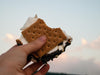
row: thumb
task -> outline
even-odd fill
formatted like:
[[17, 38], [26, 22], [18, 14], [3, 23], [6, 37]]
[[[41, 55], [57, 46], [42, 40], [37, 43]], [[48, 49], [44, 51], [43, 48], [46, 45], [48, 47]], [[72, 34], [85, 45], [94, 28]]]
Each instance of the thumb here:
[[46, 36], [44, 36], [46, 35], [42, 36], [36, 39], [36, 40], [32, 42], [21, 46], [23, 51], [28, 55], [33, 52], [37, 51], [39, 49], [45, 44], [46, 40]]

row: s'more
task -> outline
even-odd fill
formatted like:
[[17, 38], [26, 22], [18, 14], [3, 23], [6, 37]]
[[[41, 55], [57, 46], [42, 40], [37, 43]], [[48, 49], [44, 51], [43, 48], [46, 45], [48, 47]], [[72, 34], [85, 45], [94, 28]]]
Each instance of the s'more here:
[[70, 45], [72, 41], [72, 40], [71, 36], [67, 35], [66, 32], [65, 32], [60, 28], [51, 28], [48, 26], [46, 24], [43, 19], [37, 17], [37, 15], [34, 16], [36, 17], [29, 17], [24, 25], [21, 29], [21, 34], [20, 38], [16, 40], [17, 44], [17, 45], [21, 45], [29, 43], [35, 40], [41, 36], [44, 35], [47, 37], [45, 45], [39, 50], [33, 53], [32, 53], [28, 56], [28, 60], [31, 60], [35, 62], [40, 62], [40, 61], [44, 63], [48, 63], [47, 62], [54, 59], [55, 58], [56, 58], [66, 50], [66, 47]]

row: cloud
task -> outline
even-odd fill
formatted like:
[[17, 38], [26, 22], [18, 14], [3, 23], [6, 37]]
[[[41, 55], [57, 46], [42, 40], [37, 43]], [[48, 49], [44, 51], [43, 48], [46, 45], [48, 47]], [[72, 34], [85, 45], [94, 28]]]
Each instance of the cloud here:
[[[94, 40], [90, 42], [89, 42], [84, 38], [81, 39], [81, 45], [74, 47], [73, 46], [70, 50], [66, 50], [68, 55], [81, 58], [82, 59], [88, 60], [89, 59], [94, 58], [95, 59], [95, 63], [96, 62], [100, 61], [99, 57], [100, 55], [100, 36]], [[67, 47], [67, 49], [68, 49], [68, 48]]]
[[13, 40], [15, 38], [14, 35], [13, 35], [9, 33], [7, 33], [6, 36], [9, 40]]
[[81, 40], [82, 45], [86, 45], [87, 44], [87, 40], [83, 38]]
[[50, 66], [50, 71], [53, 72], [59, 72], [68, 73], [75, 74], [79, 74], [86, 75], [84, 74], [91, 75], [99, 75], [100, 73], [100, 65], [95, 63], [95, 59], [91, 59], [85, 60], [79, 58], [68, 56], [66, 55], [68, 54], [63, 53], [65, 54], [60, 55], [59, 58], [55, 59], [53, 60], [55, 61], [49, 62]]
[[100, 35], [98, 38], [87, 45], [89, 48], [98, 49], [100, 50]]
[[96, 50], [100, 50], [100, 36], [98, 37], [94, 40], [90, 42], [89, 42], [84, 38], [81, 39], [81, 45], [77, 46], [72, 49], [75, 49], [71, 51], [78, 51], [82, 50], [86, 48]]
[[19, 37], [15, 35], [10, 33], [6, 33], [3, 39], [3, 41], [7, 42], [5, 43], [15, 44], [15, 40]]

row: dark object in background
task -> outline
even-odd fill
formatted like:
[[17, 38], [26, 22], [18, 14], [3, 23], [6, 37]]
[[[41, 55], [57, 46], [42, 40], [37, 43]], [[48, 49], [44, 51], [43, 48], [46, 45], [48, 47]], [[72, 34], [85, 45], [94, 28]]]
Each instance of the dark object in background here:
[[[51, 72], [47, 72], [46, 75], [82, 75], [80, 74], [71, 74], [61, 73]], [[36, 70], [35, 74], [37, 72]], [[35, 73], [31, 74], [34, 75], [34, 74]]]
[[81, 75], [79, 74], [71, 74], [61, 73], [57, 73], [49, 72], [45, 75]]

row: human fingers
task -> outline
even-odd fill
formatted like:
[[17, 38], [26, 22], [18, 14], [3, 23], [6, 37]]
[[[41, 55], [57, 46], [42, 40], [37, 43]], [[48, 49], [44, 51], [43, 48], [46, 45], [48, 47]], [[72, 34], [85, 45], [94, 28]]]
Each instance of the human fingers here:
[[45, 44], [46, 40], [46, 36], [45, 35], [40, 37], [39, 38], [32, 42], [24, 45], [20, 46], [24, 52], [28, 55], [33, 52], [37, 51], [39, 49]]
[[45, 65], [36, 73], [33, 75], [45, 75], [48, 71], [50, 66], [48, 65], [50, 64], [47, 64]]
[[32, 73], [34, 73], [38, 68], [42, 66], [42, 62], [37, 62], [39, 63], [35, 63], [31, 65], [25, 69], [24, 70], [27, 75], [32, 75]]

